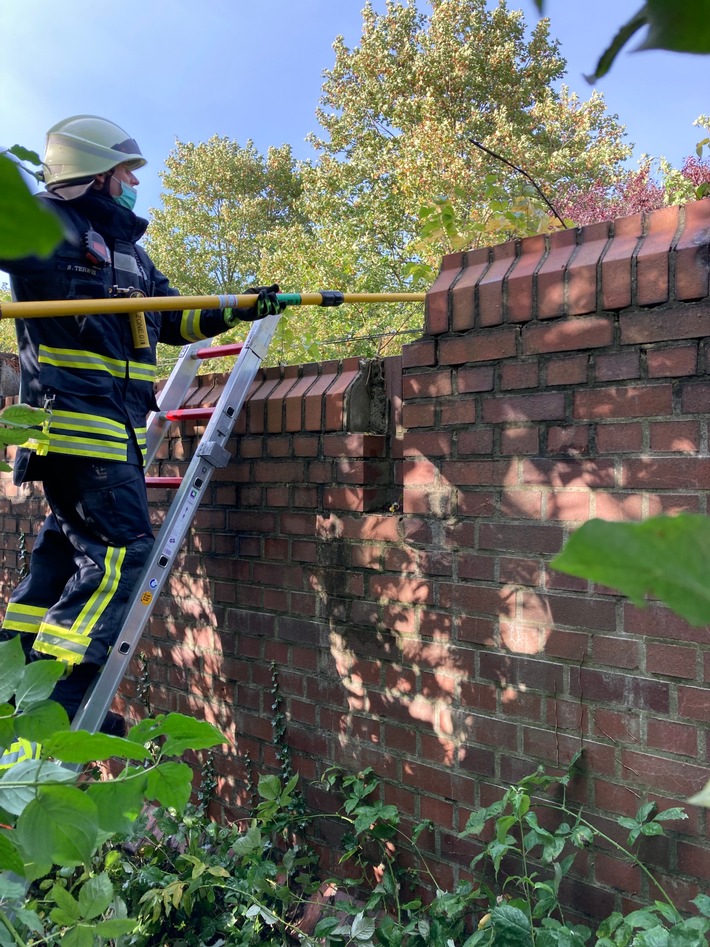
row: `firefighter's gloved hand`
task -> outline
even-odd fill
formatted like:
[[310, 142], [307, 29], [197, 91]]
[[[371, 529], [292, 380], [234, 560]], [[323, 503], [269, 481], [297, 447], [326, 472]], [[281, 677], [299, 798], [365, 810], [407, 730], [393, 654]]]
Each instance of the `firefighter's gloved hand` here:
[[277, 297], [280, 288], [278, 284], [273, 284], [269, 286], [251, 287], [245, 291], [245, 295], [257, 295], [258, 299], [254, 306], [243, 309], [224, 309], [225, 322], [229, 328], [241, 321], [255, 321], [273, 315], [282, 313], [286, 307]]

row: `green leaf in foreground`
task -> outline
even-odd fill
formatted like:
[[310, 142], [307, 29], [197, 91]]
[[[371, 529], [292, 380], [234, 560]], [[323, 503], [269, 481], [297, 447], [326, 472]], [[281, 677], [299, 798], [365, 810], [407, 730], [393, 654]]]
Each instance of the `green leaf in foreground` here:
[[156, 740], [161, 737], [164, 739], [161, 745], [161, 754], [165, 756], [178, 756], [188, 749], [196, 750], [205, 749], [228, 742], [226, 737], [213, 725], [178, 713], [172, 713], [165, 715], [161, 715], [152, 720], [144, 720], [130, 729], [128, 736], [129, 740], [142, 743]]
[[58, 219], [55, 215], [41, 206], [38, 200], [34, 198], [22, 178], [20, 171], [14, 161], [0, 154], [0, 257], [7, 259], [17, 258], [31, 255], [48, 256], [64, 236]]
[[16, 847], [7, 836], [0, 835], [0, 870], [9, 870], [21, 877], [24, 873], [23, 861]]
[[18, 710], [24, 710], [26, 705], [30, 705], [49, 698], [58, 680], [64, 675], [65, 667], [61, 662], [54, 660], [41, 660], [28, 664], [24, 669], [15, 694], [15, 703]]
[[113, 887], [107, 873], [101, 873], [88, 879], [81, 888], [78, 900], [82, 918], [89, 920], [98, 917], [107, 910], [113, 899]]
[[59, 704], [51, 700], [45, 700], [32, 706], [16, 718], [15, 725], [18, 736], [35, 742], [40, 743], [50, 734], [56, 731], [68, 731], [70, 724], [66, 710]]
[[91, 784], [86, 791], [96, 805], [100, 830], [106, 832], [119, 832], [128, 833], [136, 819], [143, 809], [148, 776], [146, 771], [129, 768], [126, 772], [130, 777], [102, 781]]
[[187, 764], [174, 761], [167, 761], [160, 764], [149, 772], [146, 793], [149, 799], [154, 799], [164, 807], [176, 809], [178, 812], [182, 812], [189, 801], [192, 789], [193, 772]]
[[649, 32], [639, 49], [661, 49], [693, 53], [710, 53], [710, 2], [706, 0], [698, 0], [694, 3], [679, 3], [675, 0], [646, 0], [645, 13], [649, 23]]
[[639, 606], [645, 606], [647, 595], [660, 600], [694, 626], [710, 625], [710, 518], [701, 515], [683, 514], [674, 517], [660, 516], [637, 523], [618, 523], [595, 519], [588, 522], [572, 535], [564, 549], [551, 563], [553, 568], [619, 590]]
[[13, 696], [22, 676], [25, 665], [25, 659], [21, 644], [20, 637], [16, 636], [8, 641], [0, 642], [0, 702], [5, 703]]
[[54, 734], [43, 742], [43, 748], [46, 755], [70, 763], [88, 763], [117, 757], [140, 760], [150, 759], [150, 752], [144, 747], [124, 738], [100, 733], [92, 734], [82, 731], [67, 731]]
[[65, 866], [75, 866], [88, 863], [95, 849], [98, 833], [98, 818], [96, 808], [92, 800], [82, 790], [66, 786], [40, 787], [36, 798], [30, 802], [19, 817], [16, 828], [18, 839], [24, 853], [35, 860], [49, 857], [53, 863]]
[[55, 762], [42, 759], [31, 759], [20, 762], [9, 769], [0, 777], [0, 806], [13, 814], [19, 815], [36, 796], [39, 784], [54, 783], [75, 783], [78, 775]]

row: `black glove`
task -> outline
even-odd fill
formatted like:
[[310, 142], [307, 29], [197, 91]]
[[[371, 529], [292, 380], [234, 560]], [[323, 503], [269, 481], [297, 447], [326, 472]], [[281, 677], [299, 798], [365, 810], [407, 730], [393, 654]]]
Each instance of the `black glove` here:
[[283, 312], [286, 306], [278, 300], [277, 295], [280, 289], [278, 284], [273, 284], [269, 286], [252, 287], [246, 290], [244, 294], [256, 294], [258, 298], [256, 305], [250, 309], [246, 311], [244, 318], [250, 321], [258, 320], [267, 316], [279, 314]]
[[242, 309], [224, 309], [223, 312], [226, 325], [231, 328], [239, 321], [255, 321], [270, 315], [279, 314], [285, 310], [286, 305], [278, 300], [277, 295], [280, 289], [278, 284], [273, 284], [269, 286], [252, 287], [244, 291], [244, 295], [257, 295], [258, 299], [254, 306]]

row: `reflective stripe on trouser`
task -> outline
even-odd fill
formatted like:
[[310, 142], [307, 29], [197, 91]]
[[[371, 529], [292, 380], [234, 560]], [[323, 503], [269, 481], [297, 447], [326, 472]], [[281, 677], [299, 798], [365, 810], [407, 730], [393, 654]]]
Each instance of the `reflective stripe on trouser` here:
[[20, 738], [19, 738], [4, 750], [0, 756], [0, 771], [5, 770], [19, 763], [32, 759], [39, 759], [41, 748], [39, 744]]
[[70, 665], [86, 662], [101, 666], [119, 633], [126, 605], [153, 543], [142, 468], [133, 465], [51, 455], [46, 458], [45, 493], [51, 512], [41, 530], [32, 553], [29, 576], [20, 583], [11, 598], [2, 630], [3, 634], [38, 632], [33, 644], [35, 651], [44, 656], [57, 658]]

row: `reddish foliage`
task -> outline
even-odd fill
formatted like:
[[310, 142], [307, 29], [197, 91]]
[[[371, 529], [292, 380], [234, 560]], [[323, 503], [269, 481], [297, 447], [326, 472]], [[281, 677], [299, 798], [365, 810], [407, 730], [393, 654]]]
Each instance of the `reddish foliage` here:
[[[562, 217], [570, 219], [578, 226], [657, 209], [664, 206], [666, 194], [664, 186], [655, 181], [651, 174], [650, 163], [635, 171], [631, 171], [619, 182], [610, 188], [598, 183], [587, 190], [571, 189], [557, 198], [556, 207]], [[710, 161], [692, 157], [686, 158], [680, 173], [695, 187], [710, 181]]]
[[691, 181], [695, 187], [699, 187], [701, 184], [710, 182], [710, 161], [693, 156], [689, 156], [685, 160], [681, 173], [684, 177]]

